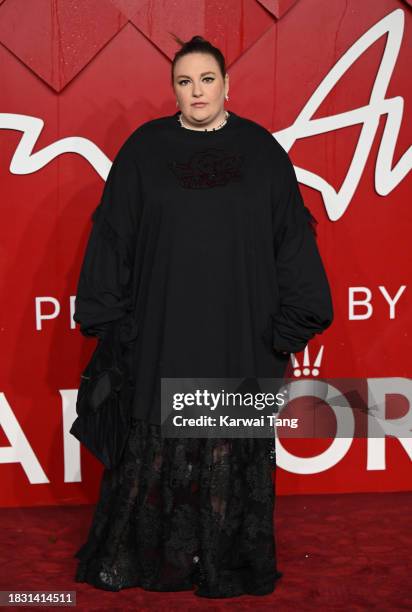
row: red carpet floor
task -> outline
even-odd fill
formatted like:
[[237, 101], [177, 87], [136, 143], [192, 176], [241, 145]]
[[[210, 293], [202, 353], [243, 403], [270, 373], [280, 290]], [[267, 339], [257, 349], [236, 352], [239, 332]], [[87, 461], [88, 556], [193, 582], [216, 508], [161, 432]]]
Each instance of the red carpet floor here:
[[[5, 561], [0, 572], [0, 590], [73, 590], [77, 592], [77, 610], [133, 610], [137, 611], [160, 610], [293, 610], [343, 610], [352, 611], [373, 609], [381, 611], [412, 610], [412, 493], [392, 493], [295, 496], [277, 497], [276, 521], [279, 568], [285, 574], [271, 595], [260, 597], [245, 596], [226, 600], [207, 600], [194, 596], [191, 592], [177, 593], [154, 593], [135, 588], [113, 593], [73, 582], [76, 562], [72, 555], [86, 537], [93, 506], [62, 507], [45, 507], [26, 509], [0, 509], [1, 530], [0, 539], [0, 555]], [[38, 610], [42, 608], [24, 607]]]

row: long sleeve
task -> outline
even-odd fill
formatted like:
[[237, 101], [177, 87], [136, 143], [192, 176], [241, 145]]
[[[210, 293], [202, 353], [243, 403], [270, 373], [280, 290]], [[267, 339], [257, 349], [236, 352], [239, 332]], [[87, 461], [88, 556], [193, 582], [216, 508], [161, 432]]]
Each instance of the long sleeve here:
[[112, 165], [105, 184], [100, 202], [92, 214], [93, 223], [84, 255], [76, 293], [74, 319], [80, 326], [81, 333], [86, 336], [96, 336], [102, 339], [110, 322], [121, 318], [131, 306], [131, 284], [140, 197], [138, 168], [131, 150], [126, 141], [118, 153]]
[[329, 284], [316, 241], [316, 220], [303, 202], [293, 165], [287, 153], [282, 149], [281, 160], [281, 177], [274, 195], [273, 223], [274, 231], [274, 246], [280, 303], [279, 309], [273, 316], [273, 346], [276, 351], [298, 352], [304, 349], [308, 341], [331, 325], [334, 316], [332, 299]]

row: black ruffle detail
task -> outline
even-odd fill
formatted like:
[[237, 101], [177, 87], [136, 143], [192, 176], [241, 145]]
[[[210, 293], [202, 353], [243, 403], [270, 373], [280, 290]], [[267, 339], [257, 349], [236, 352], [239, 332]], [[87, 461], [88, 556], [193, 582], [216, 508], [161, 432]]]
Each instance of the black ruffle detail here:
[[294, 213], [294, 219], [293, 223], [302, 224], [307, 224], [311, 230], [316, 239], [317, 235], [317, 228], [318, 222], [316, 218], [305, 204], [303, 206], [298, 208]]
[[[125, 296], [131, 291], [130, 265], [130, 261], [132, 254], [128, 252], [127, 244], [125, 239], [121, 237], [112, 224], [108, 215], [101, 202], [92, 214], [93, 223], [99, 235], [113, 252], [117, 258], [118, 272], [117, 280], [125, 289]], [[132, 308], [131, 301], [129, 305], [126, 309], [125, 313]], [[134, 340], [134, 335], [130, 331], [130, 340]], [[129, 323], [133, 322], [130, 316]]]
[[94, 224], [97, 228], [100, 234], [112, 249], [122, 257], [126, 256], [124, 245], [122, 240], [107, 218], [103, 209], [102, 203], [100, 203], [93, 212], [91, 218]]
[[309, 209], [305, 206], [305, 211], [310, 228], [316, 239], [317, 237], [317, 228], [318, 222], [316, 218]]

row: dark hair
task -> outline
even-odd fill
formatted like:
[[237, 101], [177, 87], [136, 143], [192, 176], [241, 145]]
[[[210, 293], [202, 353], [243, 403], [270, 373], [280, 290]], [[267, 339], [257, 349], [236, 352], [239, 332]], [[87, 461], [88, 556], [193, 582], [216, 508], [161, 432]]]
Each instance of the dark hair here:
[[181, 47], [176, 53], [172, 61], [171, 72], [171, 81], [173, 86], [175, 64], [178, 59], [190, 53], [198, 52], [212, 55], [216, 59], [223, 78], [225, 78], [226, 72], [226, 66], [225, 59], [221, 51], [201, 36], [197, 35], [193, 36], [189, 41], [184, 42], [173, 33], [169, 32]]

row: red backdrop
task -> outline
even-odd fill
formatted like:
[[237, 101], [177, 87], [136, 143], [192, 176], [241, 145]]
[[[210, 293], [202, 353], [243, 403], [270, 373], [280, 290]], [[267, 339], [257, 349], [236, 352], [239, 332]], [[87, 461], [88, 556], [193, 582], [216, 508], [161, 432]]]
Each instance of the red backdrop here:
[[[318, 357], [318, 377], [377, 379], [381, 394], [397, 388], [402, 401], [397, 416], [409, 414], [410, 338], [410, 214], [411, 120], [410, 73], [412, 34], [411, 1], [389, 0], [181, 0], [166, 11], [162, 0], [92, 0], [74, 5], [68, 0], [0, 1], [0, 78], [1, 282], [3, 291], [1, 317], [0, 444], [1, 506], [69, 504], [95, 500], [102, 466], [68, 433], [75, 415], [76, 385], [96, 342], [81, 336], [72, 319], [74, 294], [85, 245], [91, 227], [90, 216], [98, 201], [113, 157], [127, 136], [144, 121], [176, 111], [175, 100], [170, 84], [170, 61], [177, 49], [169, 30], [186, 40], [199, 33], [221, 48], [227, 58], [230, 81], [230, 100], [226, 107], [265, 126], [278, 138], [293, 160], [305, 202], [318, 220], [318, 242], [332, 288], [336, 317], [332, 327], [309, 343], [306, 358], [310, 370]], [[341, 453], [333, 440], [287, 440], [279, 450], [278, 493], [405, 490], [411, 488], [412, 439], [385, 438], [353, 439]], [[305, 356], [302, 352], [290, 366], [301, 366]], [[327, 447], [333, 450], [326, 462]]]

